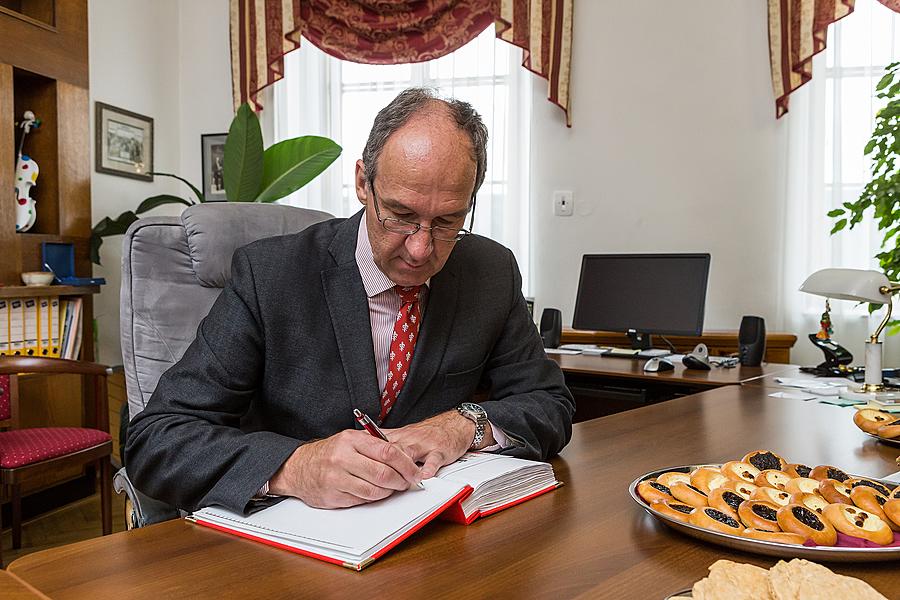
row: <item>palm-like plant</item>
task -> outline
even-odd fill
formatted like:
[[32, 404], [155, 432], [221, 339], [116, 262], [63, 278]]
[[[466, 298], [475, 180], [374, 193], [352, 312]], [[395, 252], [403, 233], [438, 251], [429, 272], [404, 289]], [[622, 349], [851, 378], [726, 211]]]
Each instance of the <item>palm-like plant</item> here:
[[[329, 138], [317, 136], [305, 136], [284, 140], [264, 150], [261, 130], [257, 115], [244, 103], [238, 110], [230, 126], [224, 150], [223, 177], [227, 201], [235, 202], [273, 202], [301, 188], [321, 173], [340, 156], [342, 148]], [[175, 178], [188, 186], [196, 198], [184, 198], [168, 194], [159, 195], [147, 198], [133, 211], [125, 211], [114, 219], [105, 217], [92, 228], [90, 253], [93, 264], [100, 264], [99, 250], [105, 237], [124, 234], [127, 229], [140, 215], [165, 204], [179, 204], [190, 206], [207, 201], [201, 191], [187, 180], [174, 174], [157, 172], [153, 175]]]

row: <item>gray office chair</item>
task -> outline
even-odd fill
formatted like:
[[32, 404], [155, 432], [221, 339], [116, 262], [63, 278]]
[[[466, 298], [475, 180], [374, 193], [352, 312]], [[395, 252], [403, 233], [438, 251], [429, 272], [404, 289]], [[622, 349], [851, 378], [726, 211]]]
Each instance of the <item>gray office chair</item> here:
[[[239, 247], [261, 238], [298, 232], [313, 224], [333, 217], [325, 212], [271, 204], [241, 203], [206, 203], [188, 208], [178, 217], [155, 217], [139, 219], [128, 228], [123, 243], [120, 312], [120, 331], [130, 419], [144, 409], [152, 394], [162, 373], [179, 360], [195, 336], [200, 321], [208, 312], [229, 277], [233, 252]], [[123, 457], [125, 465], [114, 477], [114, 487], [117, 493], [126, 492], [129, 504], [127, 518], [129, 528], [138, 527], [180, 516], [173, 507], [144, 495], [131, 484], [126, 474], [127, 457]]]

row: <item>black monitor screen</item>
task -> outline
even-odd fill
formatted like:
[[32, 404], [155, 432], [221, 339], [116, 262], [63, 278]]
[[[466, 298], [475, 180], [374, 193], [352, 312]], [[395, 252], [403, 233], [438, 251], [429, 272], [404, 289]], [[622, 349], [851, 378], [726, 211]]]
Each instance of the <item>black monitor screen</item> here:
[[624, 332], [632, 329], [641, 333], [683, 335], [701, 335], [703, 326], [705, 301], [710, 261], [710, 254], [609, 254], [605, 255], [584, 255], [580, 277], [573, 322], [574, 329]]

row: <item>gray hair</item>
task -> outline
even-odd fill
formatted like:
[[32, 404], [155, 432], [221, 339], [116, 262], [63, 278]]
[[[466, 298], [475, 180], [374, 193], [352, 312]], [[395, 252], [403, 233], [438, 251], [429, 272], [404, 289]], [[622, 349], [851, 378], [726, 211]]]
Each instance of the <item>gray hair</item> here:
[[468, 134], [472, 147], [472, 158], [476, 166], [476, 176], [473, 194], [478, 191], [484, 181], [487, 163], [487, 150], [488, 131], [477, 111], [469, 103], [455, 99], [441, 99], [434, 89], [416, 87], [407, 89], [399, 94], [386, 106], [379, 111], [375, 119], [363, 152], [362, 157], [366, 172], [366, 177], [370, 184], [374, 181], [378, 159], [389, 137], [403, 126], [416, 114], [436, 103], [444, 105], [460, 130]]

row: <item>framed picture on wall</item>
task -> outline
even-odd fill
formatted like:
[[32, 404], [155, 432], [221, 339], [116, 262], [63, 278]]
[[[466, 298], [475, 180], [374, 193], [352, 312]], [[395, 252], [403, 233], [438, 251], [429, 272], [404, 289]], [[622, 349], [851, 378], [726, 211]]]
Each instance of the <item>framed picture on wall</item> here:
[[95, 168], [97, 172], [149, 181], [153, 181], [153, 119], [149, 117], [99, 102], [95, 102]]
[[224, 185], [223, 173], [224, 151], [227, 133], [219, 134], [201, 134], [202, 177], [203, 193], [206, 201], [227, 201]]

